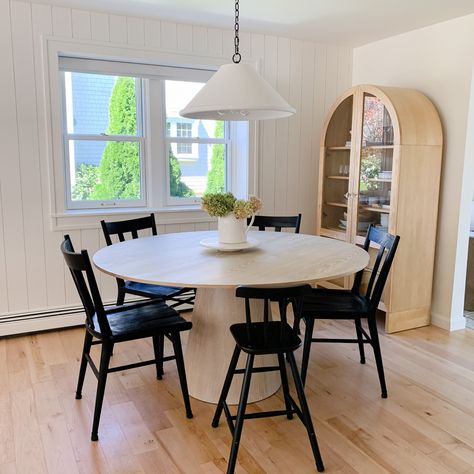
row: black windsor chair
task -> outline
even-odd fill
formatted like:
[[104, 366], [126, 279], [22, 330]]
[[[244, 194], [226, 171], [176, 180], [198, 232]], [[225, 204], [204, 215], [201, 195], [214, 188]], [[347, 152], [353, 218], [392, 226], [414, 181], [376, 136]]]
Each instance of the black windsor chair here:
[[[166, 301], [174, 301], [170, 306], [174, 308], [184, 304], [193, 304], [195, 296], [195, 290], [191, 288], [181, 288], [127, 281], [117, 278], [118, 292], [117, 301], [117, 305], [123, 305], [126, 293], [138, 296]], [[106, 243], [109, 246], [113, 244], [111, 236], [117, 235], [120, 242], [126, 241], [125, 235], [130, 234], [133, 239], [139, 238], [138, 231], [150, 229], [153, 235], [157, 235], [157, 231], [154, 214], [149, 216], [121, 221], [106, 222], [102, 219], [101, 223]], [[191, 291], [193, 294], [187, 297]]]
[[[176, 360], [176, 361], [187, 418], [193, 418], [189, 398], [182, 349], [179, 332], [191, 329], [192, 323], [185, 320], [178, 313], [163, 302], [154, 300], [104, 309], [102, 301], [87, 251], [83, 250], [79, 253], [75, 253], [70, 237], [66, 235], [61, 245], [61, 250], [66, 263], [69, 268], [85, 310], [86, 318], [85, 326], [86, 330], [75, 399], [82, 399], [82, 389], [86, 370], [88, 363], [98, 380], [91, 438], [92, 442], [98, 440], [98, 430], [107, 377], [109, 373], [155, 364], [157, 372], [157, 378], [161, 378], [163, 361]], [[155, 355], [155, 359], [110, 368], [109, 363], [114, 344], [126, 341], [141, 339], [152, 337]], [[174, 349], [174, 355], [165, 357], [161, 354], [158, 340], [165, 337], [170, 340]], [[90, 356], [90, 349], [93, 344], [101, 344], [100, 364], [98, 368]]]
[[[281, 232], [281, 228], [294, 228], [296, 233], [300, 233], [301, 218], [301, 214], [294, 216], [268, 216], [256, 215], [253, 222], [252, 227], [258, 227], [260, 231], [265, 231], [267, 227], [273, 228], [277, 232]], [[250, 224], [251, 218], [249, 218], [247, 222]]]
[[[351, 290], [337, 290], [317, 288], [312, 290], [311, 294], [304, 297], [301, 315], [306, 324], [301, 371], [301, 377], [304, 384], [306, 380], [311, 344], [314, 342], [319, 343], [358, 343], [361, 364], [365, 363], [364, 344], [370, 344], [373, 348], [381, 389], [381, 398], [387, 398], [387, 392], [376, 320], [376, 313], [383, 291], [399, 242], [399, 236], [394, 236], [376, 228], [370, 225], [363, 247], [367, 252], [372, 242], [379, 247], [365, 293], [361, 292], [361, 286], [364, 270], [358, 271]], [[353, 320], [355, 325], [357, 339], [331, 338], [313, 338], [314, 321], [318, 319], [343, 320]], [[361, 322], [362, 318], [367, 320], [368, 332], [363, 328]]]
[[[223, 410], [233, 437], [232, 445], [228, 463], [227, 474], [233, 473], [235, 469], [244, 419], [286, 415], [288, 419], [292, 419], [295, 412], [305, 426], [307, 431], [318, 471], [322, 472], [324, 468], [304, 391], [303, 385], [295, 361], [294, 352], [301, 344], [301, 340], [288, 323], [286, 317], [287, 306], [289, 299], [294, 299], [301, 308], [302, 297], [310, 293], [312, 288], [308, 285], [287, 288], [262, 288], [240, 287], [236, 290], [236, 297], [245, 298], [246, 323], [232, 324], [230, 330], [236, 344], [224, 383], [212, 423], [212, 427], [217, 427]], [[245, 414], [252, 374], [279, 370], [281, 378], [285, 404], [285, 410]], [[234, 374], [243, 374], [243, 383], [236, 417], [231, 415], [226, 400], [233, 378]], [[250, 299], [263, 300], [264, 310], [264, 317], [263, 322], [251, 322]], [[275, 353], [278, 357], [278, 365], [269, 367], [254, 367], [255, 356]], [[290, 395], [284, 358], [285, 354], [289, 362], [299, 402], [299, 407]], [[269, 321], [269, 306], [271, 301], [279, 303], [280, 321]], [[241, 351], [247, 353], [246, 369], [236, 369]]]

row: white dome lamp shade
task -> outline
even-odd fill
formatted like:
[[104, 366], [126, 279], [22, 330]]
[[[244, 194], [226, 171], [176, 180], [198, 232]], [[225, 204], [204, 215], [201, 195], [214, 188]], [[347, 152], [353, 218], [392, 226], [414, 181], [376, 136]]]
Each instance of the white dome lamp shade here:
[[235, 52], [232, 59], [234, 63], [221, 66], [206, 84], [180, 113], [183, 117], [196, 119], [237, 121], [275, 119], [287, 117], [296, 112], [256, 70], [251, 64], [241, 64], [241, 56], [239, 52], [239, 27], [238, 23], [239, 15], [239, 9], [238, 0], [236, 0], [235, 23], [235, 36], [234, 40]]

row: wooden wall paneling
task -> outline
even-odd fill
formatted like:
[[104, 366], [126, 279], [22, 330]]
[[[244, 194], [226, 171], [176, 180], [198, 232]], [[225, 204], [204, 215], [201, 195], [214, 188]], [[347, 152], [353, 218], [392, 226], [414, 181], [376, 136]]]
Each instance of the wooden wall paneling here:
[[226, 30], [222, 30], [222, 38], [223, 56], [230, 61], [231, 61], [233, 55], [235, 50], [234, 47], [234, 33], [233, 29], [224, 29]]
[[93, 40], [100, 41], [108, 42], [110, 38], [109, 31], [109, 16], [105, 13], [95, 12], [91, 12], [91, 37]]
[[179, 225], [179, 232], [191, 232], [195, 230], [195, 224], [193, 223], [184, 223]]
[[84, 10], [78, 10], [74, 9], [71, 11], [72, 27], [72, 34], [74, 38], [79, 39], [91, 39], [91, 16], [89, 12]]
[[127, 44], [127, 18], [122, 15], [109, 15], [109, 30], [110, 42], [114, 43], [123, 44]]
[[[290, 105], [296, 108], [296, 114], [289, 118], [288, 139], [288, 150], [286, 166], [286, 209], [289, 214], [295, 214], [299, 212], [298, 203], [298, 198], [299, 188], [298, 184], [299, 178], [299, 171], [301, 164], [300, 142], [301, 112], [302, 100], [301, 93], [302, 71], [302, 42], [298, 40], [291, 40], [290, 47], [290, 74], [289, 81], [290, 87], [288, 100]], [[306, 219], [305, 215], [302, 219]]]
[[[275, 214], [282, 215], [287, 214], [287, 164], [290, 157], [291, 151], [288, 146], [289, 118], [276, 120], [275, 155], [275, 179], [274, 183], [275, 195]], [[277, 47], [278, 47], [277, 56], [277, 82], [276, 80], [277, 89], [281, 96], [288, 101], [290, 90], [290, 40], [285, 38], [278, 38]]]
[[[80, 231], [81, 245], [81, 250], [84, 249], [88, 251], [90, 258], [92, 258], [95, 252], [96, 252], [101, 248], [101, 244], [99, 236], [99, 232], [101, 232], [101, 229], [83, 229]], [[94, 272], [100, 289], [101, 287], [101, 274], [104, 273], [96, 269], [93, 264]]]
[[[250, 59], [248, 58], [257, 59], [252, 56], [251, 42], [251, 34], [244, 32], [239, 34], [239, 50], [241, 54], [243, 59]], [[231, 43], [233, 46], [233, 43], [234, 39], [233, 38]]]
[[222, 30], [213, 28], [207, 28], [207, 41], [208, 53], [213, 56], [217, 56], [219, 57], [223, 55], [223, 39]]
[[175, 22], [161, 21], [161, 47], [165, 50], [177, 50], [177, 26]]
[[180, 224], [166, 224], [165, 227], [165, 233], [175, 233], [180, 232]]
[[131, 45], [144, 46], [145, 42], [145, 35], [144, 20], [141, 18], [131, 17], [127, 17], [127, 42]]
[[338, 95], [337, 91], [338, 83], [338, 53], [339, 48], [336, 46], [327, 46], [326, 67], [326, 95], [325, 100], [324, 113], [326, 114], [336, 99]]
[[52, 9], [53, 31], [54, 36], [63, 37], [72, 37], [72, 28], [71, 9], [57, 6], [53, 6]]
[[[276, 136], [276, 120], [266, 120], [260, 124], [263, 135], [261, 138], [262, 143], [260, 169], [260, 196], [263, 202], [263, 212], [267, 214], [274, 214], [275, 210], [275, 158], [276, 146], [275, 142]], [[265, 36], [265, 49], [263, 58], [263, 74], [265, 78], [272, 86], [276, 88], [278, 64], [277, 65], [278, 41], [275, 36]]]
[[177, 50], [182, 51], [191, 52], [193, 49], [193, 27], [188, 24], [177, 24]]
[[312, 146], [311, 169], [312, 185], [307, 188], [308, 194], [305, 195], [305, 199], [310, 199], [311, 208], [307, 217], [308, 221], [308, 225], [312, 233], [316, 233], [317, 202], [316, 198], [312, 200], [308, 197], [317, 195], [317, 191], [319, 180], [319, 168], [320, 136], [324, 122], [325, 114], [324, 110], [326, 94], [326, 83], [328, 79], [326, 75], [327, 47], [317, 44], [315, 52], [313, 91], [313, 109], [314, 113], [313, 120], [313, 126], [314, 132], [312, 136]]
[[8, 312], [8, 291], [7, 284], [6, 261], [6, 257], [4, 241], [4, 235], [3, 212], [4, 204], [2, 198], [3, 195], [1, 189], [1, 179], [0, 182], [0, 314]]
[[[257, 124], [257, 138], [255, 164], [255, 168], [257, 176], [253, 179], [256, 183], [254, 192], [260, 197], [262, 197], [262, 190], [263, 186], [262, 181], [262, 163], [263, 141], [263, 123]], [[264, 75], [264, 63], [263, 61], [265, 49], [265, 37], [263, 34], [251, 33], [251, 50], [253, 59], [258, 60], [258, 69], [261, 74]], [[250, 174], [252, 174], [252, 170]]]
[[338, 96], [346, 90], [350, 88], [352, 84], [351, 82], [352, 72], [352, 50], [347, 47], [338, 47], [338, 60], [337, 83], [337, 94]]
[[144, 24], [145, 46], [149, 48], [156, 49], [160, 48], [161, 44], [161, 25], [160, 21], [156, 20], [146, 19]]
[[206, 54], [208, 51], [208, 43], [207, 28], [200, 26], [192, 26], [192, 47], [194, 52], [198, 53], [202, 53]]
[[302, 95], [301, 117], [300, 140], [300, 156], [298, 208], [302, 215], [302, 232], [307, 234], [315, 231], [311, 227], [312, 217], [310, 216], [315, 194], [314, 193], [315, 182], [310, 174], [311, 170], [312, 145], [313, 125], [313, 106], [315, 45], [308, 42], [303, 42], [303, 61], [301, 91]]
[[63, 262], [59, 247], [62, 237], [62, 233], [54, 233], [49, 229], [50, 215], [50, 206], [47, 200], [50, 192], [49, 173], [49, 153], [46, 128], [45, 99], [44, 92], [45, 88], [43, 70], [41, 36], [53, 34], [52, 6], [39, 4], [32, 4], [32, 16], [36, 94], [36, 120], [39, 143], [38, 153], [40, 161], [40, 171], [43, 201], [44, 245], [46, 268], [47, 307], [61, 307], [65, 304], [64, 281]]
[[0, 156], [0, 173], [3, 210], [3, 226], [6, 270], [9, 311], [18, 311], [27, 309], [27, 300], [25, 293], [27, 286], [24, 233], [22, 208], [21, 181], [19, 162], [19, 153], [17, 115], [16, 109], [12, 43], [10, 20], [10, 4], [3, 1], [0, 7], [0, 59], [2, 66], [0, 70], [0, 102], [2, 106], [2, 115], [9, 120], [3, 120], [0, 129], [0, 141], [2, 145], [2, 152]]
[[198, 231], [205, 231], [210, 230], [208, 222], [198, 222], [196, 223], [195, 224], [195, 230]]
[[31, 4], [14, 1], [11, 5], [12, 23], [12, 41], [14, 65], [19, 155], [21, 186], [21, 195], [25, 252], [28, 308], [45, 308], [47, 304], [46, 279], [46, 266], [44, 250], [44, 225], [42, 213], [43, 205], [37, 129], [36, 122], [30, 118], [37, 116], [36, 103], [35, 76], [32, 27]]

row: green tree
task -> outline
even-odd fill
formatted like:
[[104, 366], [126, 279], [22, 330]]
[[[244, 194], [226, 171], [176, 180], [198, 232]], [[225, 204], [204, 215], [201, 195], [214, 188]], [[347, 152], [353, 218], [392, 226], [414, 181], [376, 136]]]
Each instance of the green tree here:
[[169, 163], [170, 185], [170, 195], [173, 197], [191, 197], [195, 195], [194, 191], [181, 181], [181, 169], [179, 163], [177, 159], [174, 155], [170, 146], [169, 151]]
[[[208, 173], [205, 194], [212, 194], [222, 192], [225, 190], [225, 173], [224, 144], [214, 144], [213, 147], [211, 162], [211, 167]], [[224, 121], [217, 121], [215, 129], [215, 138], [224, 138]]]
[[75, 183], [72, 190], [72, 200], [85, 200], [90, 198], [90, 196], [98, 182], [98, 166], [82, 163], [76, 168], [75, 179]]
[[[139, 147], [137, 142], [108, 142], [103, 153], [99, 167], [99, 182], [91, 193], [91, 198], [99, 200], [106, 199], [135, 199], [140, 198], [140, 176]], [[136, 135], [137, 131], [136, 116], [136, 105], [135, 78], [120, 77], [116, 80], [109, 103], [109, 126], [106, 134], [117, 135]]]

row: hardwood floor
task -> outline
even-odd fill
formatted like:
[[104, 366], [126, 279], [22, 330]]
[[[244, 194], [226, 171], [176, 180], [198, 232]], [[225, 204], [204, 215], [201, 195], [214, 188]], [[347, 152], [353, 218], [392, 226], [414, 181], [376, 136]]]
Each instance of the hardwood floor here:
[[[165, 364], [165, 380], [157, 382], [153, 366], [109, 375], [107, 385], [98, 442], [89, 441], [96, 380], [88, 369], [82, 400], [75, 400], [74, 395], [84, 330], [78, 328], [0, 340], [0, 473], [209, 473], [225, 472], [231, 437], [224, 421], [217, 430], [210, 427], [214, 406], [192, 399], [194, 419], [185, 418], [176, 370], [172, 363]], [[474, 472], [474, 331], [468, 329], [450, 334], [434, 326], [381, 337], [389, 395], [387, 400], [381, 399], [377, 376], [370, 347], [365, 367], [359, 364], [356, 345], [313, 345], [307, 385], [307, 394], [327, 473], [381, 473], [385, 472], [456, 473]], [[238, 473], [316, 473], [304, 427], [299, 421], [279, 417], [245, 421], [239, 456]], [[151, 341], [116, 345], [113, 361], [117, 364], [149, 357], [152, 352]], [[315, 330], [324, 335], [352, 335], [352, 327], [344, 322], [318, 325]], [[283, 406], [281, 391], [274, 396], [250, 407], [253, 411]]]

